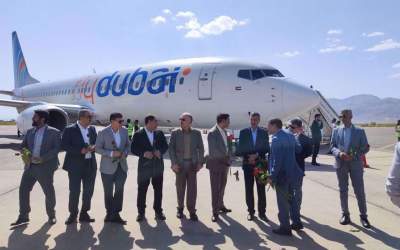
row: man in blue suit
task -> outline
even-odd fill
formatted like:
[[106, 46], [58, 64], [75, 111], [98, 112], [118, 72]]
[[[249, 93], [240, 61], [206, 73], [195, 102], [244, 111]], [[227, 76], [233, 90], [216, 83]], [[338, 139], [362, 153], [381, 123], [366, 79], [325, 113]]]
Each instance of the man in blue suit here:
[[[272, 135], [272, 139], [269, 165], [271, 174], [269, 181], [271, 184], [275, 186], [277, 196], [278, 210], [279, 210], [278, 217], [280, 223], [280, 227], [272, 231], [277, 234], [290, 236], [292, 235], [289, 216], [289, 212], [290, 204], [294, 202], [291, 195], [295, 190], [299, 188], [299, 183], [303, 174], [297, 164], [295, 155], [297, 144], [295, 137], [293, 135], [282, 130], [282, 121], [279, 119], [271, 119], [268, 124], [268, 132]], [[297, 221], [300, 221], [300, 214], [298, 213], [291, 216]]]
[[351, 223], [348, 205], [348, 180], [350, 176], [354, 190], [358, 203], [360, 214], [360, 218], [362, 225], [366, 228], [370, 228], [371, 226], [367, 218], [367, 211], [363, 175], [364, 170], [361, 156], [367, 153], [369, 149], [367, 138], [364, 130], [356, 127], [352, 124], [352, 110], [343, 110], [340, 117], [344, 126], [338, 128], [333, 131], [333, 133], [330, 145], [332, 154], [334, 155], [336, 160], [335, 165], [340, 193], [342, 215], [340, 222], [343, 226]]
[[[245, 182], [246, 198], [246, 202], [249, 213], [247, 219], [251, 222], [254, 218], [254, 191], [253, 193], [255, 179], [253, 172], [255, 165], [258, 160], [266, 160], [266, 155], [269, 151], [269, 141], [268, 132], [264, 129], [259, 127], [260, 119], [260, 113], [252, 113], [250, 121], [251, 127], [243, 129], [240, 132], [238, 149], [236, 153], [239, 156], [243, 157], [243, 169]], [[265, 186], [266, 185], [256, 182], [258, 198], [258, 210], [260, 220], [268, 221], [266, 214], [266, 197]]]

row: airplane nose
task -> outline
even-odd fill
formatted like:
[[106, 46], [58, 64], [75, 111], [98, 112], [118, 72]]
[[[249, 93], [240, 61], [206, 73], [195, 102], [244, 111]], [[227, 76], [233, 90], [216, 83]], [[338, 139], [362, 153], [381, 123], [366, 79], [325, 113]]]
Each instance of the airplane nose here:
[[307, 111], [317, 106], [320, 102], [320, 98], [317, 92], [310, 88], [288, 79], [286, 79], [283, 89], [283, 106], [284, 112], [288, 118], [298, 115]]

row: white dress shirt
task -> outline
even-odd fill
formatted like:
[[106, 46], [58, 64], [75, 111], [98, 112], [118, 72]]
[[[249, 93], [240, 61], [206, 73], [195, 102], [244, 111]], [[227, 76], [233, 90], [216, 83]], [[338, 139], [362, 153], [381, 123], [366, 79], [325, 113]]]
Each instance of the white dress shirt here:
[[151, 145], [153, 146], [154, 140], [154, 131], [149, 131], [146, 127], [145, 129], [146, 133]]
[[223, 141], [225, 145], [227, 151], [227, 153], [229, 149], [228, 149], [227, 134], [225, 130], [226, 129], [223, 129], [217, 125], [217, 127], [223, 138]]
[[[78, 120], [77, 122], [78, 126], [80, 129], [80, 131], [82, 135], [83, 139], [85, 143], [85, 144], [90, 145], [89, 133], [89, 129], [82, 126], [79, 122]], [[91, 159], [92, 155], [89, 151], [88, 153], [85, 154], [85, 159]]]
[[42, 144], [44, 132], [46, 128], [46, 126], [42, 126], [44, 127], [38, 128], [36, 129], [35, 134], [34, 141], [34, 145], [32, 155], [34, 157], [40, 157], [41, 146]]

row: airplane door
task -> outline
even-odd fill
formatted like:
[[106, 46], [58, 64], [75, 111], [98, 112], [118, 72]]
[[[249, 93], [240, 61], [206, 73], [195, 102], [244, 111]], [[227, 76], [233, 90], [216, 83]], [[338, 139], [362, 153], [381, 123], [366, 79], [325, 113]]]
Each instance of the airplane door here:
[[212, 98], [212, 84], [215, 72], [215, 66], [211, 65], [210, 66], [202, 67], [199, 78], [198, 85], [198, 96], [199, 100], [211, 100]]

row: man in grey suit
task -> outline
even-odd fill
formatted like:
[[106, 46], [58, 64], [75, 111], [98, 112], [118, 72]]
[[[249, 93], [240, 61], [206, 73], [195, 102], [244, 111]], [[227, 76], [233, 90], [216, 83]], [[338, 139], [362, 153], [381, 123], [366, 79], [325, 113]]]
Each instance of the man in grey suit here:
[[118, 113], [112, 113], [110, 116], [110, 125], [98, 133], [95, 148], [96, 152], [101, 155], [100, 170], [104, 189], [105, 207], [107, 212], [104, 222], [112, 222], [125, 225], [126, 221], [121, 218], [119, 213], [122, 211], [123, 201], [124, 187], [127, 176], [128, 167], [127, 164], [127, 157], [129, 152], [130, 142], [127, 129], [123, 127], [124, 120], [122, 114]]
[[219, 218], [218, 214], [219, 212], [226, 213], [231, 212], [231, 209], [227, 209], [224, 204], [223, 200], [225, 188], [227, 181], [228, 170], [231, 163], [231, 148], [228, 141], [226, 129], [228, 128], [230, 123], [229, 114], [219, 114], [217, 117], [217, 123], [210, 131], [208, 135], [208, 144], [209, 152], [206, 163], [206, 167], [210, 172], [210, 176], [212, 199], [212, 208], [213, 212], [212, 221], [217, 222]]
[[22, 177], [19, 190], [19, 205], [20, 207], [19, 216], [16, 222], [12, 223], [11, 226], [16, 226], [28, 223], [29, 222], [30, 202], [30, 193], [36, 182], [39, 182], [45, 195], [46, 209], [48, 217], [48, 222], [52, 225], [56, 223], [55, 210], [56, 201], [53, 180], [54, 173], [59, 165], [58, 156], [61, 145], [60, 131], [47, 125], [49, 114], [46, 110], [36, 110], [32, 119], [33, 121], [32, 125], [34, 128], [28, 130], [21, 145], [22, 149], [29, 150], [30, 154], [30, 160], [26, 164]]
[[181, 127], [172, 131], [169, 146], [169, 153], [173, 170], [176, 174], [176, 184], [178, 205], [177, 210], [177, 218], [181, 219], [183, 217], [184, 201], [186, 187], [187, 185], [187, 197], [186, 202], [190, 215], [190, 219], [193, 221], [199, 221], [195, 210], [197, 194], [197, 172], [203, 167], [204, 159], [204, 147], [200, 131], [191, 128], [193, 119], [192, 115], [189, 113], [183, 113], [180, 117]]
[[360, 214], [360, 219], [363, 226], [369, 229], [371, 226], [367, 218], [367, 211], [363, 175], [364, 170], [361, 156], [367, 153], [369, 150], [367, 138], [364, 130], [356, 127], [352, 124], [352, 110], [343, 110], [340, 117], [342, 120], [344, 126], [334, 130], [333, 133], [330, 146], [332, 154], [334, 155], [336, 160], [335, 165], [340, 192], [340, 196], [342, 212], [342, 216], [340, 222], [343, 226], [351, 223], [348, 205], [348, 180], [350, 176], [354, 190], [358, 203]]

